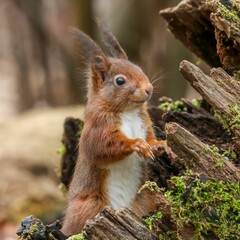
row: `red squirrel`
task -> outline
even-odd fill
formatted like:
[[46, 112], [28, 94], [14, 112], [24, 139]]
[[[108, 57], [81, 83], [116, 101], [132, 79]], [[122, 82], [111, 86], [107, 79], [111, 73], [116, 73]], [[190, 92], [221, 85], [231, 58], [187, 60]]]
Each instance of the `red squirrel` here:
[[102, 27], [105, 40], [112, 55], [112, 57], [107, 56], [97, 44], [86, 34], [76, 29], [72, 30], [74, 37], [77, 42], [81, 57], [88, 65], [88, 97], [84, 118], [84, 127], [82, 131], [79, 146], [79, 154], [74, 173], [69, 189], [68, 198], [68, 206], [63, 224], [63, 232], [67, 235], [79, 233], [88, 219], [94, 218], [106, 205], [110, 205], [113, 209], [117, 209], [121, 207], [129, 207], [140, 216], [148, 213], [154, 210], [154, 204], [152, 199], [137, 193], [139, 189], [146, 179], [146, 174], [144, 171], [144, 159], [153, 159], [155, 151], [166, 149], [168, 148], [165, 141], [158, 141], [155, 136], [150, 118], [147, 111], [147, 102], [150, 98], [153, 91], [153, 87], [148, 78], [144, 73], [141, 68], [129, 61], [126, 54], [111, 32], [107, 29]]

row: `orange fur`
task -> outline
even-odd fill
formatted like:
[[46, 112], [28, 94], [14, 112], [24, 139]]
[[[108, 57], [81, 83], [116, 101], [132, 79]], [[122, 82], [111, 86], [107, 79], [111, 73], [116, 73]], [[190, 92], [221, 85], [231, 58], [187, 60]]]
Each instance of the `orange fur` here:
[[[107, 57], [97, 45], [87, 35], [75, 30], [75, 37], [77, 36], [81, 46], [87, 48], [81, 52], [86, 54], [85, 59], [89, 61], [88, 102], [86, 108], [84, 120], [84, 126], [79, 145], [79, 154], [73, 178], [69, 188], [68, 205], [63, 226], [63, 232], [68, 235], [80, 232], [88, 218], [91, 219], [106, 206], [110, 204], [110, 199], [108, 194], [107, 183], [110, 173], [109, 166], [125, 159], [131, 154], [135, 152], [142, 157], [148, 158], [152, 157], [152, 150], [151, 146], [162, 146], [165, 144], [156, 140], [152, 126], [152, 122], [147, 112], [146, 101], [150, 98], [152, 91], [152, 86], [147, 77], [139, 67], [133, 64], [126, 59], [126, 55], [111, 34], [106, 34], [111, 43], [115, 42], [114, 47], [114, 53], [118, 54], [120, 58], [115, 58]], [[146, 130], [146, 139], [142, 139], [138, 138], [134, 139], [129, 138], [121, 132], [121, 114], [132, 109], [138, 109], [141, 122]], [[136, 194], [135, 200], [133, 200], [132, 207], [137, 214], [142, 215], [154, 210], [154, 202], [150, 194]], [[141, 166], [141, 185], [146, 179], [143, 164], [139, 161], [139, 166]], [[125, 80], [124, 85], [118, 85], [116, 80], [119, 76]]]

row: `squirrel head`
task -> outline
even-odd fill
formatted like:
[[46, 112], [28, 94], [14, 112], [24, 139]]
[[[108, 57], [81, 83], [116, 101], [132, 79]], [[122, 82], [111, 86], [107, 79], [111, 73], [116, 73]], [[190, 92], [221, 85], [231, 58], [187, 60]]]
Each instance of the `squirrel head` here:
[[72, 33], [75, 39], [75, 44], [77, 48], [78, 54], [82, 61], [88, 65], [88, 102], [96, 102], [100, 105], [104, 105], [111, 111], [120, 112], [127, 108], [137, 108], [144, 104], [152, 96], [153, 87], [148, 78], [144, 73], [141, 68], [129, 61], [127, 55], [111, 32], [104, 26], [98, 23], [104, 36], [104, 41], [112, 55], [111, 57], [107, 56], [97, 44], [86, 34], [76, 29], [72, 29]]

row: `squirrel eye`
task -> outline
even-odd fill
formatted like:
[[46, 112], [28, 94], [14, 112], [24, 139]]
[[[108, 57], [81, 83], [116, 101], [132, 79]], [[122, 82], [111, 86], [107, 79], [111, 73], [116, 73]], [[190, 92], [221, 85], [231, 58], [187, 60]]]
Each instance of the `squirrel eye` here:
[[125, 79], [122, 77], [117, 77], [116, 80], [115, 80], [117, 85], [121, 85], [125, 84]]

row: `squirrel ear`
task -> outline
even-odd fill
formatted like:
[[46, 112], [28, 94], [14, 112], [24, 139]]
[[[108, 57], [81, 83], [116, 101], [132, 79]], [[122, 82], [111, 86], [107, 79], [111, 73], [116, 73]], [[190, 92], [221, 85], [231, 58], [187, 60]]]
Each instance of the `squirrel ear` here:
[[104, 80], [104, 76], [105, 72], [107, 72], [110, 66], [110, 62], [109, 61], [105, 55], [96, 55], [94, 58], [92, 66], [93, 71], [99, 75], [102, 79], [103, 82]]
[[125, 59], [127, 60], [128, 58], [127, 54], [125, 52], [122, 48], [117, 40], [112, 33], [105, 24], [103, 24], [100, 20], [96, 19], [96, 22], [101, 30], [102, 34], [103, 34], [104, 40], [105, 45], [109, 48], [110, 52], [113, 56], [118, 58]]
[[77, 57], [82, 63], [86, 64], [90, 64], [93, 62], [96, 55], [100, 55], [105, 56], [102, 50], [101, 49], [88, 35], [81, 31], [76, 28], [71, 28], [70, 31], [70, 33], [73, 39], [74, 49], [77, 53]]

